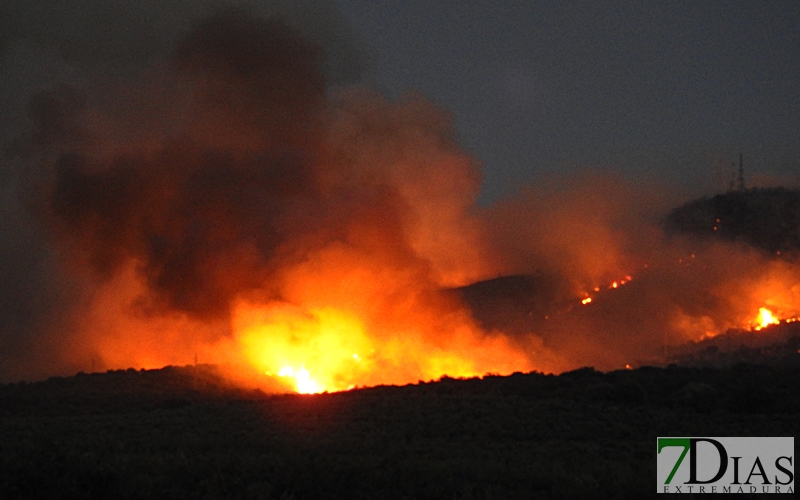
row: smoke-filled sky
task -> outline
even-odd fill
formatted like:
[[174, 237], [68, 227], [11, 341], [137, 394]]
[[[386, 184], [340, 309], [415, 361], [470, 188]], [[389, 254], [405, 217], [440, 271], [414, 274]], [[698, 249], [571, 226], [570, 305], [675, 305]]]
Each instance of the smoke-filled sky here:
[[[731, 165], [743, 151], [746, 171], [754, 184], [793, 183], [800, 170], [800, 96], [796, 89], [800, 76], [800, 5], [794, 1], [661, 2], [656, 5], [621, 1], [533, 2], [452, 2], [339, 0], [319, 3], [279, 1], [249, 2], [264, 13], [279, 13], [317, 41], [326, 43], [328, 74], [341, 83], [362, 79], [394, 96], [417, 90], [452, 112], [461, 141], [483, 164], [482, 200], [490, 201], [541, 175], [595, 165], [621, 169], [629, 177], [649, 176], [676, 182], [698, 195], [722, 191], [731, 179]], [[14, 79], [4, 72], [2, 105], [16, 121], [30, 88], [78, 76], [76, 65], [100, 60], [123, 67], [142, 62], [165, 49], [173, 37], [217, 3], [173, 0], [166, 2], [61, 2], [2, 2], [2, 42], [15, 67]]]
[[[588, 364], [608, 369], [657, 358], [666, 346], [744, 326], [765, 305], [786, 318], [800, 314], [800, 271], [795, 264], [746, 248], [667, 237], [658, 220], [682, 198], [674, 192], [723, 190], [739, 151], [744, 152], [749, 183], [791, 182], [798, 169], [798, 9], [793, 3], [632, 6], [587, 2], [566, 8], [485, 4], [423, 6], [415, 3], [170, 1], [8, 0], [0, 4], [0, 143], [0, 381], [84, 370], [185, 364], [195, 359], [273, 373], [304, 373], [328, 388], [532, 369], [558, 371]], [[526, 299], [534, 303], [511, 328], [483, 323], [452, 288], [518, 273], [539, 278]], [[625, 292], [609, 296], [609, 282], [625, 279]], [[579, 304], [592, 294], [596, 300], [586, 309]]]
[[484, 162], [483, 200], [490, 200], [546, 173], [569, 171], [588, 164], [620, 168], [628, 177], [649, 176], [690, 186], [694, 194], [723, 191], [730, 179], [731, 165], [743, 151], [746, 174], [753, 174], [752, 183], [796, 182], [800, 166], [800, 5], [794, 0], [777, 1], [645, 2], [580, 0], [567, 2], [495, 1], [456, 2], [336, 0], [345, 18], [353, 25], [369, 49], [368, 77], [394, 95], [417, 88], [452, 111], [464, 144]]

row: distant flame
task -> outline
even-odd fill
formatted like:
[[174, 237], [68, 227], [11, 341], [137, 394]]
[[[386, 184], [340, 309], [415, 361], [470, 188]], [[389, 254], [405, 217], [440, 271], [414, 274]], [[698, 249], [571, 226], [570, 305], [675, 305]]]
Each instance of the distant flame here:
[[[617, 289], [622, 286], [627, 284], [633, 279], [631, 275], [625, 275], [624, 279], [616, 280], [612, 281], [611, 283], [604, 287], [599, 286], [595, 286], [593, 289], [594, 292], [599, 292], [604, 289], [609, 290]], [[581, 301], [581, 305], [587, 305], [593, 302], [592, 296], [588, 292], [584, 293], [584, 297]]]
[[757, 331], [767, 327], [767, 326], [780, 323], [780, 320], [776, 319], [772, 312], [768, 308], [761, 307], [755, 322], [756, 326], [753, 328]]

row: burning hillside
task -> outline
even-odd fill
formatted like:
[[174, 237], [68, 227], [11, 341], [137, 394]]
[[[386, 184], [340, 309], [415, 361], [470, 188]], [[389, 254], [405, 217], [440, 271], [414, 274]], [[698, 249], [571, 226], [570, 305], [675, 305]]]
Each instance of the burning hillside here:
[[475, 162], [455, 144], [448, 115], [418, 96], [394, 104], [365, 89], [326, 93], [319, 51], [282, 24], [235, 10], [222, 12], [201, 23], [180, 42], [160, 73], [141, 82], [108, 89], [59, 90], [39, 97], [33, 105], [35, 128], [30, 135], [29, 159], [42, 170], [35, 203], [45, 219], [77, 295], [66, 325], [72, 333], [60, 339], [61, 361], [73, 365], [157, 367], [193, 358], [234, 366], [248, 366], [302, 391], [340, 390], [356, 385], [415, 381], [447, 375], [462, 376], [533, 369], [525, 355], [507, 336], [483, 332], [459, 303], [438, 292], [442, 286], [466, 283], [491, 271], [482, 253], [479, 223], [469, 213], [480, 182]]
[[42, 225], [60, 307], [47, 311], [42, 335], [31, 340], [16, 364], [4, 366], [3, 377], [79, 370], [180, 365], [195, 359], [226, 366], [230, 378], [275, 389], [311, 392], [342, 390], [357, 386], [534, 370], [558, 372], [586, 365], [609, 369], [663, 360], [666, 347], [710, 337], [751, 324], [767, 309], [775, 321], [800, 315], [800, 266], [791, 259], [776, 260], [744, 246], [690, 240], [664, 234], [658, 220], [673, 201], [661, 197], [662, 187], [634, 185], [612, 173], [585, 172], [567, 181], [542, 182], [488, 208], [476, 206], [481, 177], [477, 162], [458, 145], [448, 113], [416, 94], [395, 102], [363, 87], [329, 89], [322, 71], [324, 52], [285, 24], [238, 10], [225, 10], [204, 20], [181, 38], [170, 54], [132, 77], [53, 90], [38, 96], [31, 106], [32, 128], [17, 146], [15, 160], [36, 172], [23, 190]]

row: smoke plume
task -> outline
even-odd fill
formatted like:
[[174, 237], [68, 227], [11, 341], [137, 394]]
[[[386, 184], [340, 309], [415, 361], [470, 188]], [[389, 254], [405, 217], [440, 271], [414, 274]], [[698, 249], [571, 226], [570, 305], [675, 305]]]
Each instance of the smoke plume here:
[[[225, 9], [204, 19], [176, 43], [168, 58], [137, 76], [99, 87], [63, 87], [39, 94], [31, 103], [32, 128], [18, 144], [18, 156], [37, 172], [29, 188], [30, 202], [55, 248], [70, 302], [52, 327], [59, 344], [56, 362], [68, 366], [148, 366], [189, 362], [195, 354], [210, 362], [243, 362], [235, 344], [242, 318], [267, 314], [261, 309], [295, 309], [300, 322], [336, 307], [356, 315], [361, 329], [384, 332], [370, 337], [369, 361], [383, 366], [385, 380], [437, 375], [439, 369], [472, 370], [473, 360], [464, 361], [457, 354], [485, 341], [509, 351], [503, 340], [485, 338], [460, 305], [436, 294], [442, 286], [465, 283], [488, 271], [480, 265], [479, 224], [468, 215], [480, 185], [476, 164], [455, 142], [448, 114], [418, 95], [394, 104], [367, 89], [327, 90], [322, 51], [281, 21], [265, 19], [240, 9]], [[488, 360], [484, 371], [494, 365], [527, 367], [524, 357], [512, 354], [510, 359]], [[432, 349], [431, 359], [411, 367], [408, 351]], [[393, 352], [377, 352], [379, 344], [397, 342]], [[451, 349], [447, 339], [457, 337], [462, 345]]]
[[[605, 369], [661, 360], [667, 347], [745, 325], [764, 303], [784, 315], [798, 314], [800, 273], [796, 264], [733, 245], [711, 244], [667, 236], [659, 219], [676, 201], [663, 195], [663, 186], [630, 183], [613, 173], [587, 170], [570, 178], [546, 180], [488, 208], [475, 205], [481, 180], [478, 162], [458, 145], [449, 113], [415, 93], [393, 102], [354, 81], [364, 58], [346, 27], [323, 25], [331, 5], [311, 8], [306, 18], [291, 3], [193, 9], [176, 1], [165, 18], [128, 6], [118, 12], [75, 8], [73, 23], [55, 24], [45, 18], [28, 31], [11, 25], [3, 38], [5, 79], [29, 52], [66, 75], [59, 84], [43, 81], [31, 86], [26, 118], [9, 124], [8, 151], [3, 163], [0, 345], [3, 353], [0, 378], [36, 377], [84, 370], [212, 362], [229, 367], [231, 377], [289, 380], [304, 392], [372, 384], [531, 370], [560, 371], [588, 364]], [[509, 312], [488, 321], [472, 300], [486, 292], [492, 308]], [[35, 16], [31, 6], [17, 1], [16, 18]], [[95, 52], [83, 31], [88, 31], [103, 48]], [[141, 44], [125, 38], [138, 32], [147, 39]]]
[[505, 308], [503, 319], [485, 313], [487, 326], [518, 333], [530, 332], [534, 349], [533, 362], [540, 369], [556, 371], [583, 366], [611, 369], [668, 362], [671, 350], [677, 345], [713, 337], [732, 329], [754, 328], [760, 308], [765, 307], [786, 319], [800, 315], [800, 266], [795, 257], [768, 254], [742, 242], [690, 237], [665, 230], [664, 216], [682, 201], [678, 190], [651, 183], [632, 183], [611, 172], [586, 170], [570, 177], [543, 182], [489, 208], [487, 218], [494, 254], [500, 263], [498, 275], [534, 275], [537, 287], [547, 282], [547, 294], [528, 287], [539, 300], [516, 308], [500, 300], [496, 306]]

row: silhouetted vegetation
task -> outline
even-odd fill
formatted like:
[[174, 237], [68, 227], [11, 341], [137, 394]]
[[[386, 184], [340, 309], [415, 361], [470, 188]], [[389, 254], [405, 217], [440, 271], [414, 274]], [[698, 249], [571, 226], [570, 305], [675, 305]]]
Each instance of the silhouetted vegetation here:
[[243, 499], [391, 498], [503, 498], [642, 498], [652, 491], [655, 475], [655, 440], [656, 436], [797, 435], [800, 428], [800, 369], [796, 363], [782, 367], [740, 364], [723, 369], [692, 367], [643, 368], [605, 373], [585, 368], [557, 376], [534, 373], [439, 381], [399, 387], [386, 386], [315, 396], [275, 395], [227, 387], [211, 366], [173, 367], [149, 371], [127, 370], [0, 386], [0, 489], [2, 498], [231, 498]]
[[739, 364], [763, 364], [778, 367], [797, 367], [800, 363], [800, 321], [786, 322], [775, 325], [771, 325], [756, 333], [748, 330], [732, 329], [720, 335], [698, 342], [692, 342], [672, 348], [672, 352], [669, 357], [671, 362], [684, 366], [724, 368]]
[[800, 191], [780, 188], [735, 191], [693, 201], [674, 209], [667, 217], [666, 224], [669, 229], [676, 232], [701, 236], [710, 236], [743, 242], [773, 254], [790, 254], [797, 255], [800, 251]]

